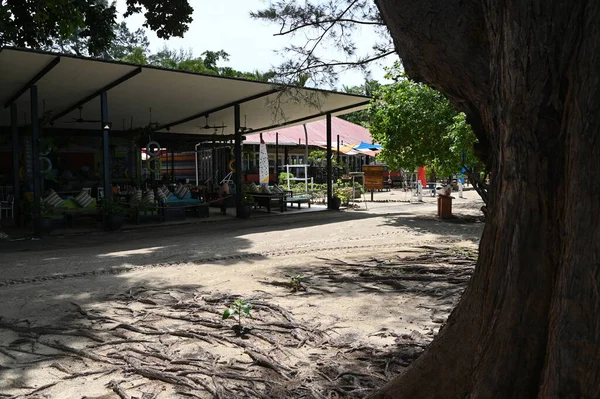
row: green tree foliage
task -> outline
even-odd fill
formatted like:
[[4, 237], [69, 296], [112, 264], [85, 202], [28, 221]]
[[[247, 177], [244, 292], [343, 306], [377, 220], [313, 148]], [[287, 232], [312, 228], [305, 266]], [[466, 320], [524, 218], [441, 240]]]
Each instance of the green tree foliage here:
[[119, 61], [122, 61], [138, 65], [148, 65], [148, 58], [144, 49], [140, 47], [135, 47], [131, 52], [120, 59]]
[[262, 81], [270, 81], [274, 76], [274, 72], [262, 72], [258, 71], [250, 72], [242, 72], [226, 66], [220, 66], [220, 62], [225, 62], [229, 60], [229, 55], [225, 50], [214, 51], [206, 50], [200, 57], [194, 56], [192, 49], [186, 50], [182, 49], [176, 50], [165, 46], [154, 54], [148, 54], [147, 48], [136, 47], [128, 54], [119, 60], [141, 65], [150, 65], [170, 69], [182, 70], [192, 72]]
[[380, 157], [393, 169], [404, 169], [413, 170], [420, 166], [427, 166], [438, 175], [447, 176], [459, 173], [466, 166], [470, 175], [478, 173], [483, 167], [473, 153], [473, 145], [476, 139], [471, 128], [466, 122], [464, 114], [457, 111], [443, 94], [427, 86], [408, 79], [401, 71], [399, 63], [393, 68], [389, 70], [385, 78], [392, 79], [394, 83], [382, 86], [369, 108], [370, 130], [374, 140], [383, 146]]
[[[13, 45], [21, 47], [41, 48], [59, 45], [60, 40], [78, 39], [73, 41], [83, 47], [77, 47], [77, 51], [85, 52], [94, 56], [102, 56], [120, 36], [116, 21], [117, 13], [114, 3], [109, 4], [107, 0], [1, 0], [0, 5], [0, 45]], [[125, 16], [143, 12], [146, 21], [144, 26], [154, 30], [159, 38], [168, 38], [172, 36], [182, 36], [191, 21], [192, 9], [187, 0], [126, 0], [127, 9]]]
[[312, 165], [321, 167], [324, 163], [326, 160], [326, 151], [322, 150], [312, 150], [308, 156], [308, 163]]
[[115, 26], [115, 37], [110, 46], [104, 54], [104, 57], [108, 59], [119, 60], [132, 53], [137, 47], [143, 50], [149, 48], [149, 40], [144, 30], [140, 28], [134, 31], [130, 31], [125, 22], [121, 22]]
[[[120, 60], [130, 55], [134, 50], [139, 49], [143, 52], [146, 52], [149, 46], [149, 41], [144, 29], [138, 29], [135, 31], [131, 32], [124, 21], [113, 26], [113, 38], [108, 48], [105, 49], [96, 54], [97, 57], [110, 60]], [[88, 37], [81, 36], [78, 30], [66, 38], [54, 38], [50, 46], [41, 45], [41, 49], [51, 51], [68, 54], [75, 54], [81, 56], [93, 56], [89, 50], [90, 46]]]
[[[364, 85], [354, 86], [342, 86], [342, 91], [346, 93], [361, 95], [372, 97], [376, 94], [381, 87], [381, 85], [378, 81], [371, 79], [366, 79]], [[350, 122], [367, 127], [369, 126], [369, 121], [370, 115], [368, 110], [361, 110], [348, 114], [342, 115], [339, 117]]]

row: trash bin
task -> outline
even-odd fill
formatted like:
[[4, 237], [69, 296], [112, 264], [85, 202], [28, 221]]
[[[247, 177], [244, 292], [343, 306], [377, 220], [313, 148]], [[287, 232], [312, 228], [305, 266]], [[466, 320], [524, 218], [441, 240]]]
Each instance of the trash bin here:
[[438, 198], [438, 216], [442, 219], [447, 219], [452, 217], [452, 199], [455, 197], [443, 195], [439, 195]]

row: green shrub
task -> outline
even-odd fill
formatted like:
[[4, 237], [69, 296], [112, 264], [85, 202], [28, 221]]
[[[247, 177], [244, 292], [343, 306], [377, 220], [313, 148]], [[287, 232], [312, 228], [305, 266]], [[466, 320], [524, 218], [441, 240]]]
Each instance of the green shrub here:
[[294, 178], [294, 175], [290, 173], [282, 172], [280, 172], [278, 180], [280, 185], [287, 184], [287, 179], [290, 178]]

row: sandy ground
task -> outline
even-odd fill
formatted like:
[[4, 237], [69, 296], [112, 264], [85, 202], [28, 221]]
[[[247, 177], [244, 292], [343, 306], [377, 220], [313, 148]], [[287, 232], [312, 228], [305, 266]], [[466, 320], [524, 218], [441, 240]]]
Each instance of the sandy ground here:
[[[435, 198], [425, 198], [425, 203], [383, 202], [360, 204], [358, 209], [339, 212], [319, 212], [237, 221], [170, 226], [126, 232], [50, 238], [38, 241], [0, 243], [0, 397], [92, 398], [247, 397], [363, 397], [407, 366], [437, 333], [462, 292], [471, 271], [483, 226], [479, 210], [482, 203], [474, 192], [465, 192], [465, 198], [454, 200], [454, 221], [437, 220]], [[224, 310], [240, 297], [252, 304], [252, 318], [243, 319], [245, 329], [234, 329], [235, 321], [220, 318]], [[301, 276], [303, 290], [292, 291], [290, 276]], [[403, 192], [378, 195], [380, 200], [403, 200]]]

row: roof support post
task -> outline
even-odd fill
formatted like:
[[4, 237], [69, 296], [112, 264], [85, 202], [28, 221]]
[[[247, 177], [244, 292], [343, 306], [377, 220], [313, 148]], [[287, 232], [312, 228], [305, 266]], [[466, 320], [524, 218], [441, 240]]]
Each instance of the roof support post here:
[[11, 120], [12, 142], [12, 152], [13, 174], [13, 191], [14, 201], [13, 216], [16, 226], [20, 227], [21, 222], [20, 213], [21, 208], [20, 204], [21, 190], [21, 185], [19, 171], [19, 156], [20, 152], [18, 123], [17, 116], [17, 107], [16, 103], [11, 103]]
[[279, 134], [280, 133], [276, 132], [275, 155], [275, 168], [274, 172], [276, 176], [276, 183], [279, 184], [279, 144], [278, 142]]
[[196, 186], [199, 186], [199, 171], [198, 152], [198, 146], [202, 144], [201, 143], [197, 143], [194, 148], [195, 164], [195, 170]]
[[101, 92], [100, 95], [102, 130], [103, 158], [103, 180], [104, 198], [108, 198], [112, 197], [110, 165], [110, 143], [109, 130], [105, 128], [109, 122], [108, 117], [107, 92]]
[[217, 158], [216, 145], [214, 140], [212, 141], [211, 158], [211, 181], [212, 187], [215, 187], [217, 183], [217, 176], [216, 172], [217, 166]]
[[327, 151], [326, 166], [327, 188], [327, 205], [328, 209], [333, 209], [332, 196], [333, 198], [332, 171], [332, 124], [331, 115], [329, 112], [326, 116], [326, 133]]
[[175, 162], [174, 151], [172, 148], [171, 153], [171, 179], [174, 184], [175, 182]]
[[41, 195], [41, 179], [39, 154], [40, 144], [39, 118], [38, 111], [38, 93], [37, 86], [33, 85], [30, 89], [31, 119], [32, 127], [32, 164], [33, 186], [33, 213], [34, 235], [38, 237], [41, 235], [40, 213]]
[[242, 198], [243, 198], [242, 189], [242, 147], [241, 149], [242, 142], [241, 121], [240, 123], [241, 117], [240, 104], [234, 104], [234, 129], [235, 135], [234, 146], [234, 150], [235, 162], [234, 160], [235, 170], [234, 174], [235, 192], [236, 216], [239, 218], [243, 217]]
[[341, 136], [337, 135], [337, 161], [338, 167], [340, 164], [340, 137]]

